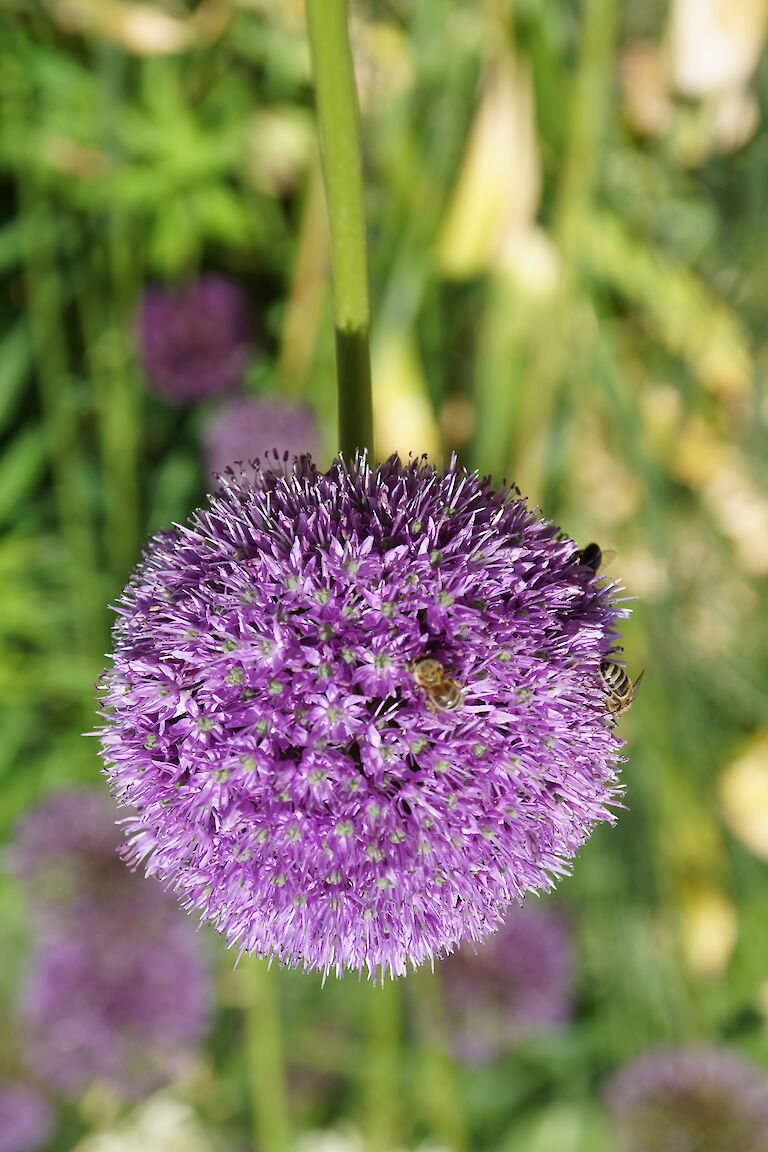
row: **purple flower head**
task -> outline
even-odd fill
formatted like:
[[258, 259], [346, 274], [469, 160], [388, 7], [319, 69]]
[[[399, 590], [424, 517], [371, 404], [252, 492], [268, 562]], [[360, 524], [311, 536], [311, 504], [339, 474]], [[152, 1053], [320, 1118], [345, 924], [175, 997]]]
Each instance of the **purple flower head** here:
[[570, 988], [573, 963], [569, 936], [563, 919], [555, 911], [526, 902], [523, 907], [511, 907], [500, 929], [476, 951], [466, 944], [445, 961], [441, 971], [456, 1047], [461, 1058], [469, 1062], [491, 1060], [526, 1036], [553, 1027], [567, 1018], [570, 1008]]
[[[576, 556], [576, 545], [530, 511], [517, 493], [499, 490], [453, 463], [444, 470], [394, 457], [378, 467], [337, 461], [323, 474], [305, 458], [274, 471], [257, 466], [254, 478], [233, 476], [187, 524], [154, 538], [120, 601], [112, 669], [105, 675], [102, 750], [115, 793], [138, 811], [131, 853], [242, 948], [310, 968], [403, 971], [467, 938], [478, 939], [499, 924], [508, 905], [532, 889], [550, 888], [598, 821], [611, 819], [618, 741], [606, 720], [599, 659], [614, 646], [616, 585], [606, 589]], [[424, 657], [437, 661], [449, 683], [452, 710], [438, 706], [446, 693], [423, 687], [413, 663]]]
[[647, 1052], [618, 1072], [609, 1084], [606, 1097], [619, 1134], [621, 1152], [768, 1152], [768, 1076], [730, 1049], [692, 1046]]
[[248, 347], [247, 301], [243, 292], [235, 283], [219, 275], [207, 274], [177, 290], [153, 285], [145, 290], [139, 310], [138, 333], [141, 357], [148, 377], [155, 390], [169, 400], [179, 403], [193, 403], [208, 396], [226, 394], [241, 382], [247, 361]]
[[57, 1089], [75, 1094], [96, 1080], [107, 1082], [127, 1095], [139, 1095], [171, 1077], [190, 1057], [206, 1028], [209, 1000], [207, 968], [196, 929], [158, 884], [127, 871], [116, 853], [122, 839], [114, 822], [118, 813], [106, 795], [81, 790], [55, 793], [22, 820], [16, 836], [11, 859], [28, 892], [38, 931], [37, 945], [26, 978], [21, 1010], [24, 1053], [28, 1066]]
[[56, 1090], [75, 1096], [95, 1082], [107, 1084], [127, 1097], [139, 1097], [178, 1075], [190, 1062], [207, 1024], [209, 997], [206, 974], [195, 933], [177, 910], [164, 924], [157, 916], [109, 922], [109, 935], [93, 921], [90, 935], [49, 935], [40, 945], [28, 971], [21, 1006], [24, 1058], [29, 1067]]
[[[101, 792], [75, 789], [53, 793], [24, 816], [16, 829], [9, 853], [11, 867], [25, 886], [32, 911], [38, 921], [47, 928], [54, 925], [68, 929], [78, 914], [129, 902], [146, 899], [147, 887], [128, 874], [118, 855], [122, 840], [117, 824], [118, 818], [128, 816], [127, 811], [119, 812], [109, 798]], [[153, 887], [150, 899], [163, 900], [161, 889]]]
[[207, 478], [213, 473], [220, 473], [230, 466], [275, 452], [282, 458], [286, 453], [289, 457], [305, 455], [318, 456], [320, 447], [318, 429], [313, 415], [310, 410], [284, 398], [274, 397], [264, 398], [246, 397], [230, 401], [211, 417], [204, 432], [204, 451]]
[[54, 1121], [51, 1108], [35, 1089], [21, 1081], [2, 1081], [0, 1085], [0, 1152], [34, 1152], [46, 1143], [51, 1133]]

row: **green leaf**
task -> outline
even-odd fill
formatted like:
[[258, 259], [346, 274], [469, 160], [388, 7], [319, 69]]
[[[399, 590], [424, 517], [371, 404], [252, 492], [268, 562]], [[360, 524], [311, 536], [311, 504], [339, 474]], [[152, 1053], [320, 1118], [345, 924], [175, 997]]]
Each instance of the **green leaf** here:
[[583, 266], [594, 278], [607, 284], [634, 305], [643, 324], [672, 354], [685, 362], [693, 374], [707, 390], [724, 397], [742, 396], [751, 389], [753, 366], [748, 333], [741, 319], [728, 303], [712, 293], [706, 283], [689, 270], [631, 233], [620, 219], [603, 213], [589, 220], [581, 232], [579, 257]]
[[195, 214], [200, 222], [200, 231], [208, 238], [223, 244], [230, 244], [236, 246], [246, 244], [249, 236], [249, 216], [242, 197], [226, 186], [213, 186], [202, 189], [196, 196], [194, 203]]
[[32, 347], [26, 320], [20, 320], [7, 333], [0, 343], [0, 432], [4, 429], [14, 415], [25, 384], [27, 380], [32, 358]]
[[195, 260], [201, 248], [202, 238], [198, 229], [198, 224], [187, 198], [177, 198], [160, 212], [153, 223], [149, 237], [149, 262], [152, 269], [169, 276], [177, 275], [185, 271]]
[[0, 273], [5, 273], [20, 262], [24, 248], [24, 232], [25, 224], [23, 219], [19, 218], [4, 226], [0, 233]]
[[21, 503], [28, 498], [40, 480], [45, 467], [46, 453], [42, 432], [37, 427], [30, 427], [21, 432], [11, 443], [0, 460], [0, 525], [14, 519]]
[[148, 515], [148, 532], [153, 533], [164, 528], [168, 528], [170, 524], [186, 517], [201, 497], [201, 466], [187, 451], [179, 450], [167, 456], [157, 470], [154, 476], [152, 487], [153, 498]]

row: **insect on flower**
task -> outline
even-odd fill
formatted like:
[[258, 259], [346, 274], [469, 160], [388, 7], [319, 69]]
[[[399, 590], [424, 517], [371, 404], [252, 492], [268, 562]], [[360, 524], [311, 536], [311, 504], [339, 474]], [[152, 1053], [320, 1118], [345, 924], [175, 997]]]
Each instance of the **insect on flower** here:
[[413, 662], [412, 667], [414, 678], [418, 686], [424, 690], [429, 707], [433, 710], [456, 711], [462, 704], [464, 699], [462, 690], [457, 681], [447, 675], [442, 664], [434, 658], [422, 657]]
[[[370, 465], [362, 455], [319, 472], [307, 457], [225, 473], [205, 508], [152, 540], [120, 600], [111, 667], [102, 679], [102, 750], [115, 794], [137, 812], [127, 825], [130, 862], [140, 862], [239, 948], [309, 969], [386, 971], [395, 977], [468, 939], [481, 940], [500, 922], [502, 910], [530, 891], [548, 889], [569, 865], [597, 821], [610, 819], [618, 796], [617, 743], [606, 731], [606, 710], [580, 689], [607, 651], [617, 650], [617, 622], [627, 614], [617, 582], [606, 586], [574, 563], [577, 544], [529, 508], [522, 496], [451, 463], [438, 469], [421, 458]], [[425, 708], [454, 719], [435, 739], [424, 739]], [[467, 707], [470, 684], [482, 705]]]
[[589, 568], [596, 574], [602, 566], [606, 566], [612, 562], [616, 555], [615, 550], [603, 550], [596, 542], [592, 542], [576, 552], [576, 559], [577, 563]]
[[619, 716], [630, 707], [634, 699], [643, 676], [644, 669], [633, 684], [626, 671], [621, 665], [609, 660], [601, 660], [600, 672], [605, 690], [607, 707], [611, 720], [611, 726], [615, 725]]

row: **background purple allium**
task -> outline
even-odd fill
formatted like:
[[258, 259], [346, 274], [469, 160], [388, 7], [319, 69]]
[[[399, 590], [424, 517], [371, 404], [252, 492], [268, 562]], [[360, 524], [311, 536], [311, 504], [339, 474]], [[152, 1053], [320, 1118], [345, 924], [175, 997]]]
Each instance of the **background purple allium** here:
[[169, 907], [160, 888], [143, 884], [127, 872], [118, 854], [123, 842], [116, 821], [129, 815], [126, 811], [120, 812], [103, 792], [83, 789], [69, 789], [52, 793], [23, 817], [16, 828], [9, 852], [10, 865], [24, 886], [28, 907], [40, 929], [71, 934], [73, 919], [90, 920], [137, 901], [144, 905], [161, 903]]
[[167, 399], [182, 403], [193, 403], [205, 397], [227, 393], [241, 382], [247, 361], [248, 347], [247, 300], [242, 290], [233, 282], [217, 274], [207, 274], [178, 289], [151, 285], [145, 290], [139, 310], [138, 329], [140, 352], [146, 373], [152, 386]]
[[227, 403], [211, 416], [204, 431], [203, 440], [206, 480], [210, 479], [212, 473], [220, 473], [235, 463], [247, 462], [275, 451], [281, 458], [286, 453], [291, 457], [307, 454], [317, 458], [320, 450], [319, 434], [314, 416], [310, 410], [287, 399], [276, 397], [242, 397]]
[[129, 872], [116, 854], [122, 839], [114, 823], [119, 814], [106, 795], [84, 791], [56, 793], [22, 820], [13, 850], [14, 866], [26, 887], [38, 934], [22, 992], [21, 1015], [24, 1058], [35, 1074], [63, 1092], [78, 1093], [94, 1081], [107, 1082], [127, 1096], [138, 1096], [172, 1077], [188, 1062], [206, 1028], [210, 998], [206, 966], [197, 930], [161, 886]]
[[[441, 472], [419, 460], [403, 464], [395, 457], [377, 467], [337, 462], [323, 475], [306, 462], [229, 481], [187, 524], [155, 538], [120, 601], [112, 670], [105, 674], [102, 750], [116, 795], [140, 812], [133, 826], [133, 855], [244, 948], [322, 970], [384, 966], [396, 975], [468, 937], [478, 939], [499, 923], [507, 906], [531, 889], [551, 887], [597, 821], [611, 819], [618, 741], [605, 721], [599, 659], [614, 646], [615, 589], [598, 585], [594, 573], [576, 560], [576, 545], [534, 514], [514, 492], [498, 491], [454, 463]], [[439, 660], [464, 689], [464, 702], [455, 712], [432, 711], [410, 664], [425, 653]]]
[[664, 1049], [645, 1053], [617, 1073], [607, 1087], [607, 1101], [615, 1120], [622, 1152], [768, 1152], [768, 1076], [731, 1049], [700, 1046]]
[[567, 929], [561, 916], [551, 909], [529, 902], [520, 907], [511, 907], [498, 931], [475, 951], [466, 943], [446, 960], [441, 970], [451, 1028], [459, 1057], [470, 1062], [491, 1060], [523, 1037], [561, 1023], [569, 1013], [573, 958]]
[[0, 1152], [34, 1152], [47, 1142], [53, 1127], [53, 1113], [48, 1103], [33, 1087], [21, 1081], [1, 1081], [0, 1086]]

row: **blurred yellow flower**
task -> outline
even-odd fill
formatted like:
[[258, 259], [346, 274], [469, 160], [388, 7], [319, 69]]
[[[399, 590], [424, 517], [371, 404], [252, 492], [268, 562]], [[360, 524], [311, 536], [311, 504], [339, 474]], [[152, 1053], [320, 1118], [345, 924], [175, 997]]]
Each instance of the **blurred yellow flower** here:
[[357, 19], [352, 11], [350, 35], [360, 107], [363, 115], [376, 115], [386, 110], [391, 100], [407, 91], [414, 79], [414, 67], [407, 37], [399, 27], [379, 21]]
[[508, 55], [489, 67], [483, 94], [471, 128], [465, 152], [439, 234], [436, 247], [436, 261], [444, 275], [459, 278], [475, 276], [495, 266], [502, 252], [508, 250], [513, 237], [528, 230], [533, 223], [539, 200], [541, 179], [535, 126], [532, 79], [528, 64]]
[[373, 400], [377, 456], [384, 459], [395, 451], [405, 458], [411, 453], [416, 455], [427, 452], [433, 460], [439, 455], [440, 443], [436, 419], [428, 393], [427, 385], [415, 345], [407, 336], [395, 331], [382, 335], [373, 350]]
[[671, 471], [674, 477], [688, 486], [698, 489], [704, 486], [710, 478], [727, 464], [732, 450], [724, 439], [716, 433], [702, 415], [694, 414], [685, 423], [679, 431], [670, 462]]
[[654, 137], [663, 135], [671, 128], [675, 113], [675, 108], [670, 91], [667, 59], [661, 47], [653, 41], [643, 40], [630, 45], [620, 55], [619, 73], [623, 110], [632, 129], [640, 135]]
[[719, 780], [718, 791], [724, 817], [728, 826], [735, 836], [759, 858], [768, 861], [768, 730], [762, 730], [755, 735], [735, 759], [726, 767]]
[[682, 946], [685, 963], [691, 974], [701, 978], [714, 978], [722, 975], [730, 959], [736, 941], [738, 925], [736, 911], [731, 901], [716, 887], [703, 887], [692, 890], [683, 896], [681, 903], [682, 933]]

